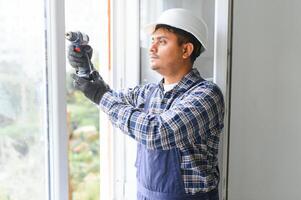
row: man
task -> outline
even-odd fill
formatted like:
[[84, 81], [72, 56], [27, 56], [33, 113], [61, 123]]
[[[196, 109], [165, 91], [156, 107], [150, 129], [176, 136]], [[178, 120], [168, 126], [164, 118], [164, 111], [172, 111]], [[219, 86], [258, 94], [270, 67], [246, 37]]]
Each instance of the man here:
[[[125, 92], [111, 90], [101, 77], [96, 80], [88, 80], [73, 74], [74, 86], [82, 91], [88, 98], [97, 104], [109, 117], [114, 126], [120, 128], [123, 132], [137, 141], [138, 145], [137, 158], [136, 162], [138, 190], [137, 199], [142, 200], [218, 200], [218, 190], [219, 176], [217, 155], [220, 135], [223, 127], [224, 105], [222, 93], [214, 83], [204, 80], [193, 66], [195, 60], [207, 47], [207, 29], [204, 22], [192, 15], [189, 11], [182, 9], [171, 9], [162, 13], [157, 22], [149, 25], [146, 29], [152, 34], [152, 43], [149, 50], [151, 67], [163, 77], [159, 84], [148, 84], [136, 87]], [[69, 48], [68, 57], [70, 64], [76, 68], [83, 65], [87, 65], [87, 60], [82, 53], [73, 52], [73, 48]]]

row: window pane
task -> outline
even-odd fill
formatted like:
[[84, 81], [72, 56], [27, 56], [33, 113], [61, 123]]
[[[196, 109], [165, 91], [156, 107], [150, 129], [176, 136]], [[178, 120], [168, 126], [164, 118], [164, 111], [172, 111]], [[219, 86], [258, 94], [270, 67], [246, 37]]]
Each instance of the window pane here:
[[11, 1], [0, 1], [0, 64], [0, 200], [12, 199], [17, 200], [27, 199], [36, 200], [47, 199], [47, 177], [48, 173], [46, 170], [47, 156], [46, 152], [47, 120], [46, 99], [46, 85], [45, 72], [46, 68], [45, 49], [45, 45], [44, 2], [40, 0], [15, 0]]
[[[100, 185], [99, 168], [100, 164], [99, 149], [99, 111], [96, 105], [91, 103], [81, 92], [75, 90], [72, 85], [70, 74], [76, 71], [67, 63], [67, 97], [67, 107], [69, 119], [68, 124], [70, 134], [69, 141], [69, 167], [70, 195], [73, 200], [82, 200], [86, 199], [93, 200], [99, 200], [100, 192]], [[100, 32], [100, 11], [101, 1], [97, 0], [88, 0], [84, 1], [80, 0], [66, 0], [65, 3], [66, 27], [66, 31], [80, 31], [88, 35], [90, 39], [89, 45], [91, 45], [93, 49], [92, 64], [93, 62], [95, 68], [99, 69], [98, 58], [100, 46], [99, 42], [101, 33]], [[70, 43], [66, 40], [67, 47]]]

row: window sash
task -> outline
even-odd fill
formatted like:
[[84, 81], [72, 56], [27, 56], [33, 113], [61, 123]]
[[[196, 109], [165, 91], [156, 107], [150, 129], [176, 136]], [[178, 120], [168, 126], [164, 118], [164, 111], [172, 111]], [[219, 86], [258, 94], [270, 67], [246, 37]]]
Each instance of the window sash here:
[[47, 104], [48, 114], [49, 148], [48, 150], [49, 154], [49, 161], [48, 165], [49, 169], [49, 190], [48, 199], [53, 200], [68, 200], [68, 148], [66, 104], [66, 83], [65, 76], [66, 72], [65, 67], [66, 66], [65, 59], [65, 40], [64, 36], [65, 32], [64, 0], [45, 0], [47, 47], [47, 62], [48, 72], [47, 76], [48, 80], [48, 102]]

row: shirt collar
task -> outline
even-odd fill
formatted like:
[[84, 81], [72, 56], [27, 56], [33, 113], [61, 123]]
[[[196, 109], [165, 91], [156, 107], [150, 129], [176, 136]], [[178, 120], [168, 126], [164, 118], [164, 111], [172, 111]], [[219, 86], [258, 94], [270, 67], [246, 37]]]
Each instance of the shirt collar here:
[[[184, 92], [186, 91], [197, 82], [204, 80], [200, 75], [200, 74], [196, 68], [193, 68], [190, 72], [183, 77], [173, 89], [174, 90], [180, 92]], [[163, 88], [164, 80], [163, 78], [159, 83], [159, 87], [163, 92], [164, 90], [164, 86]]]

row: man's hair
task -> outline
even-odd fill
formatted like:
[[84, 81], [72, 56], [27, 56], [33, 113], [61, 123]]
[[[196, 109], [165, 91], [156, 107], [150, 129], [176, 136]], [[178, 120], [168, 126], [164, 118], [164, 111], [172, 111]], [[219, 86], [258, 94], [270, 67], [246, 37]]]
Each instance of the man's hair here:
[[192, 53], [190, 56], [191, 63], [193, 64], [197, 57], [205, 50], [203, 46], [195, 36], [194, 36], [190, 33], [181, 29], [173, 27], [168, 25], [163, 24], [159, 24], [157, 25], [156, 26], [154, 32], [159, 29], [161, 28], [173, 33], [177, 36], [178, 40], [178, 44], [181, 45], [187, 43], [192, 43], [194, 48]]

